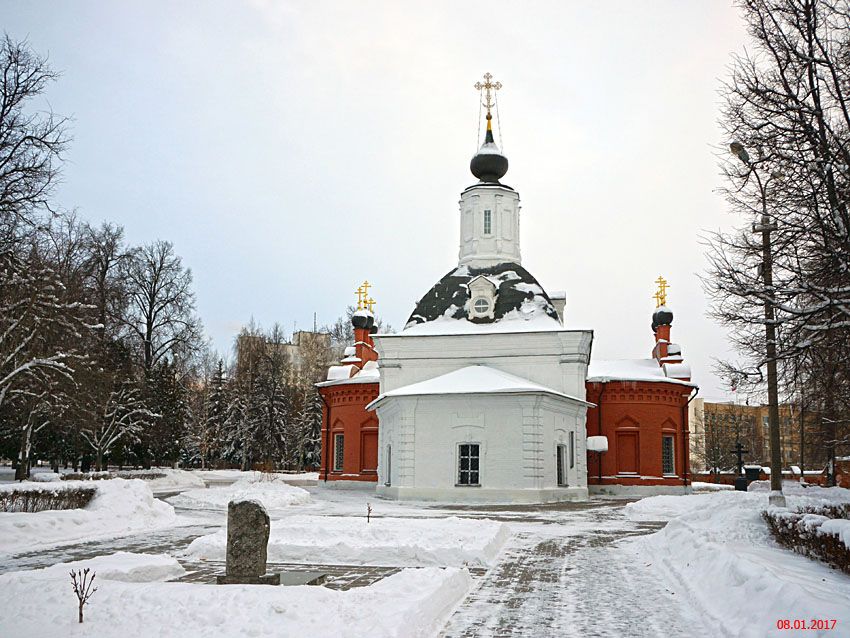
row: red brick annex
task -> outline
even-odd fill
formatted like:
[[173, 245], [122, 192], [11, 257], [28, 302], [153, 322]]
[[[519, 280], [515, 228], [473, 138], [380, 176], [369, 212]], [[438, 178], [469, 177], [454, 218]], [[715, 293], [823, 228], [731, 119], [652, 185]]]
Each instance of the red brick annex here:
[[370, 335], [375, 331], [373, 314], [361, 308], [352, 318], [355, 343], [345, 349], [345, 355], [340, 364], [329, 369], [327, 381], [318, 384], [319, 393], [323, 401], [322, 450], [320, 478], [326, 481], [377, 481], [378, 447], [378, 420], [376, 414], [366, 410], [366, 406], [379, 396], [379, 381], [377, 363], [378, 356]]

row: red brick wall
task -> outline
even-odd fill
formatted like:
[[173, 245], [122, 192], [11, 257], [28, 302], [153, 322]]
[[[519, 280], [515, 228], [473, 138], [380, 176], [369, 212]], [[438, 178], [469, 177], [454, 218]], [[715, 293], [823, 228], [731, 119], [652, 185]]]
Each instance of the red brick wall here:
[[[319, 479], [326, 480], [377, 481], [378, 439], [378, 421], [374, 413], [366, 411], [365, 406], [376, 398], [379, 392], [379, 383], [353, 383], [319, 388], [323, 400], [322, 455]], [[334, 434], [344, 434], [343, 466], [341, 471], [334, 471]]]
[[[664, 382], [614, 381], [605, 383], [587, 383], [587, 400], [598, 405], [588, 410], [586, 427], [588, 436], [602, 435], [608, 437], [609, 449], [606, 453], [588, 452], [588, 485], [682, 485], [690, 482], [687, 433], [687, 403], [691, 387]], [[673, 436], [674, 475], [664, 476], [662, 470], [662, 436]]]

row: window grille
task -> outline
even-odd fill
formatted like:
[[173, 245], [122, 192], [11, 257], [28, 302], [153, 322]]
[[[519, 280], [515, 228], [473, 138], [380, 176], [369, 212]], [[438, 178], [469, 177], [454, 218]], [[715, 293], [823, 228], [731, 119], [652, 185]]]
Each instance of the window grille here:
[[333, 469], [338, 472], [343, 470], [344, 448], [344, 434], [336, 434], [334, 437], [334, 460]]
[[675, 474], [674, 451], [674, 438], [671, 436], [664, 436], [662, 439], [662, 471], [664, 475]]
[[479, 485], [479, 444], [464, 443], [459, 445], [458, 454], [458, 484], [466, 486], [475, 486]]

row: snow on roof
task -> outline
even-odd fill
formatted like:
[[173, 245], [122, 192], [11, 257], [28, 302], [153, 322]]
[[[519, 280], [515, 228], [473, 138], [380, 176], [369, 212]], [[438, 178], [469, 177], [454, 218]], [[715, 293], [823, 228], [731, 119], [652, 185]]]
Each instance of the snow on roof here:
[[334, 380], [347, 379], [352, 375], [352, 370], [356, 370], [356, 367], [352, 365], [339, 365], [335, 366], [330, 366], [328, 370], [327, 377], [328, 380]]
[[692, 387], [696, 387], [696, 383], [686, 382], [665, 376], [664, 370], [655, 359], [596, 360], [592, 358], [588, 370], [587, 382], [633, 381], [640, 381], [663, 382], [686, 385]]
[[680, 362], [665, 362], [663, 365], [664, 374], [668, 377], [682, 380], [691, 378], [691, 370], [688, 364]]
[[503, 155], [503, 154], [497, 145], [493, 142], [487, 142], [480, 147], [476, 154], [477, 155], [485, 155], [490, 154]]
[[[520, 265], [512, 262], [506, 262], [491, 266], [476, 268], [466, 265], [460, 266], [444, 276], [418, 301], [405, 327], [404, 332], [415, 331], [423, 324], [442, 321], [448, 319], [476, 324], [494, 324], [515, 319], [529, 320], [539, 315], [548, 316], [554, 324], [559, 324], [557, 312], [543, 289], [532, 275]], [[483, 276], [497, 288], [492, 317], [486, 319], [470, 315], [470, 283]], [[465, 333], [470, 330], [458, 329], [456, 324], [455, 330], [448, 332], [437, 328], [438, 333], [446, 334]], [[505, 330], [509, 332], [524, 331], [513, 328]], [[482, 330], [471, 330], [478, 333]]]
[[369, 309], [364, 309], [366, 308], [355, 311], [352, 316], [357, 316], [374, 317], [373, 313], [368, 310]]
[[562, 393], [523, 378], [483, 365], [471, 365], [424, 381], [401, 387], [383, 394], [366, 407], [371, 409], [388, 397], [469, 394], [493, 394], [542, 393], [560, 397], [589, 406], [594, 405], [579, 398]]
[[529, 318], [522, 317], [520, 310], [513, 310], [508, 313], [499, 321], [491, 323], [474, 323], [464, 318], [456, 319], [446, 316], [424, 323], [415, 324], [405, 329], [399, 336], [442, 335], [502, 333], [525, 332], [556, 331], [564, 329], [560, 322], [547, 315], [534, 315]]
[[[377, 361], [368, 361], [364, 364], [363, 368], [350, 377], [343, 377], [331, 379], [330, 370], [328, 376], [329, 380], [315, 384], [318, 387], [323, 387], [350, 384], [379, 383], [379, 373]], [[334, 366], [331, 368], [338, 368], [343, 367], [350, 368], [353, 366]]]

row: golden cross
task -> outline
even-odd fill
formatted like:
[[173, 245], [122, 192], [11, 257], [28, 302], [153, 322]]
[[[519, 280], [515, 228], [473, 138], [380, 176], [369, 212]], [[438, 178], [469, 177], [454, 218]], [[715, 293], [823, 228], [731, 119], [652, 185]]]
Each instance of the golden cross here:
[[653, 297], [656, 301], [656, 307], [664, 306], [667, 302], [667, 290], [670, 286], [667, 281], [660, 275], [656, 281], [655, 279], [655, 283], [658, 284], [658, 289]]
[[484, 74], [484, 83], [478, 82], [473, 86], [480, 92], [483, 90], [483, 98], [482, 105], [487, 109], [488, 119], [490, 119], [490, 110], [495, 104], [493, 100], [493, 97], [496, 91], [502, 88], [501, 82], [491, 82], [493, 77], [489, 72]]
[[373, 286], [367, 281], [369, 280], [365, 280], [356, 291], [357, 297], [358, 297], [357, 310], [361, 310], [365, 308], [367, 303], [368, 297], [368, 289]]
[[369, 311], [373, 313], [374, 311], [373, 309], [375, 302], [376, 304], [375, 300], [370, 297], [368, 297], [368, 298], [364, 300], [364, 304], [368, 309]]

